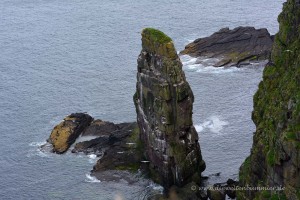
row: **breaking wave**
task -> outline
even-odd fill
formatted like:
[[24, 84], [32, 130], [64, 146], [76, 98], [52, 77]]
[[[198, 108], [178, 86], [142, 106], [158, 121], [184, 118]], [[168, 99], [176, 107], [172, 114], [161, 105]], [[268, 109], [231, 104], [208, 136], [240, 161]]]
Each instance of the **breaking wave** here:
[[195, 126], [197, 132], [201, 132], [205, 130], [209, 130], [211, 132], [216, 133], [220, 133], [224, 126], [228, 125], [229, 123], [226, 121], [221, 120], [220, 117], [216, 116], [211, 116], [202, 123]]
[[91, 183], [99, 183], [102, 182], [95, 177], [90, 174], [86, 174], [86, 178], [85, 181]]

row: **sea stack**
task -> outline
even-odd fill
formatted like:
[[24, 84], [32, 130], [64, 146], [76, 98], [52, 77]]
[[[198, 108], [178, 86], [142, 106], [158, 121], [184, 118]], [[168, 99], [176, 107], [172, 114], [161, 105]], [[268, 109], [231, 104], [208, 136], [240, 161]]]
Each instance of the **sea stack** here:
[[272, 52], [271, 62], [265, 68], [263, 74], [263, 81], [259, 84], [259, 88], [254, 97], [254, 110], [252, 114], [252, 118], [256, 126], [256, 131], [253, 138], [253, 144], [251, 154], [245, 161], [240, 169], [239, 178], [242, 186], [255, 186], [276, 187], [278, 190], [252, 191], [238, 191], [238, 199], [248, 200], [253, 199], [287, 199], [291, 200], [300, 199], [300, 0], [288, 0], [283, 7], [283, 12], [279, 15], [278, 19], [280, 27], [279, 31], [276, 35]]
[[167, 189], [173, 185], [181, 187], [192, 181], [199, 183], [201, 182], [201, 173], [205, 168], [205, 163], [202, 159], [198, 135], [193, 125], [192, 114], [194, 97], [188, 82], [182, 69], [182, 64], [171, 39], [161, 31], [151, 28], [147, 28], [142, 31], [142, 50], [138, 58], [137, 84], [134, 99], [137, 115], [137, 120], [140, 131], [140, 138], [144, 145], [146, 158], [150, 161], [149, 167], [151, 177], [162, 185]]

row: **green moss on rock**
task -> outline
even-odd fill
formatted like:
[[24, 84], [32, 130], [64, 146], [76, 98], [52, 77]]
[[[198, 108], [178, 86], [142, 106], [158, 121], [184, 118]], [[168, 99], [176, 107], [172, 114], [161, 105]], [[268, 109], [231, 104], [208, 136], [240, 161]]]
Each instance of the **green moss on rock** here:
[[153, 28], [146, 28], [143, 30], [143, 34], [148, 35], [149, 35], [149, 37], [152, 41], [157, 42], [163, 44], [163, 43], [167, 43], [172, 41], [171, 38], [161, 31]]
[[179, 58], [178, 57], [174, 45], [170, 37], [158, 30], [153, 28], [145, 28], [142, 32], [142, 45], [143, 49], [154, 54], [168, 58], [173, 59]]
[[[300, 182], [299, 178], [300, 174], [299, 146], [300, 128], [300, 53], [300, 6], [297, 0], [289, 0], [284, 4], [283, 11], [278, 18], [280, 25], [280, 31], [276, 34], [272, 54], [272, 61], [269, 65], [265, 67], [263, 74], [263, 81], [259, 84], [259, 88], [254, 97], [254, 110], [252, 114], [252, 118], [256, 126], [256, 131], [253, 138], [253, 144], [250, 156], [241, 167], [240, 172], [240, 180], [243, 185], [247, 185], [276, 186], [280, 185], [289, 187], [289, 189], [281, 192], [271, 191], [269, 199], [295, 199], [297, 188], [300, 188]], [[263, 191], [238, 191], [239, 199], [265, 199]]]

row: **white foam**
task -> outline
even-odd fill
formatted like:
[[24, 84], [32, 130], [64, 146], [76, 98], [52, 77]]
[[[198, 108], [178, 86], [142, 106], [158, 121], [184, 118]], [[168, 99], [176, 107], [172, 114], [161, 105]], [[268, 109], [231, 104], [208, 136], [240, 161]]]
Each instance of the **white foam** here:
[[196, 63], [197, 59], [198, 58], [189, 57], [191, 56], [183, 55], [185, 56], [181, 56], [181, 58], [183, 66], [192, 65]]
[[148, 188], [150, 188], [159, 192], [162, 194], [164, 189], [161, 185], [151, 182], [147, 187]]
[[96, 159], [97, 157], [97, 155], [95, 154], [91, 154], [87, 156], [91, 159]]
[[235, 66], [229, 67], [214, 67], [213, 65], [219, 61], [219, 59], [215, 58], [211, 58], [203, 57], [195, 58], [187, 55], [183, 55], [180, 57], [183, 65], [183, 68], [188, 71], [193, 71], [199, 73], [208, 73], [212, 74], [227, 73], [231, 73], [233, 72], [242, 70], [241, 68], [233, 67]]
[[39, 147], [46, 144], [48, 142], [44, 141], [42, 142], [32, 142], [28, 145], [34, 147]]
[[74, 143], [82, 142], [92, 140], [97, 138], [100, 136], [81, 136], [79, 137], [78, 137]]
[[39, 149], [36, 151], [36, 155], [42, 157], [42, 158], [46, 158], [49, 157], [49, 154], [48, 154], [44, 152]]
[[89, 161], [88, 159], [89, 163], [94, 164], [95, 163], [97, 159], [97, 155], [95, 154], [90, 154], [88, 155], [87, 155], [89, 159]]
[[102, 182], [95, 177], [90, 174], [86, 174], [86, 178], [85, 181], [91, 183], [99, 183]]
[[224, 126], [228, 125], [229, 123], [226, 121], [221, 120], [220, 117], [216, 116], [211, 116], [201, 124], [195, 125], [196, 130], [197, 132], [201, 132], [207, 129], [212, 132], [215, 133], [220, 133]]
[[208, 66], [204, 67], [198, 67], [200, 68], [195, 71], [198, 73], [209, 73], [213, 74], [226, 73], [230, 73], [238, 71], [242, 70], [240, 69], [242, 68], [232, 67], [217, 67], [211, 66]]
[[33, 157], [37, 156], [40, 157], [45, 158], [49, 158], [51, 154], [43, 151], [39, 148], [31, 150], [29, 150], [29, 151], [26, 155], [26, 157], [30, 158]]

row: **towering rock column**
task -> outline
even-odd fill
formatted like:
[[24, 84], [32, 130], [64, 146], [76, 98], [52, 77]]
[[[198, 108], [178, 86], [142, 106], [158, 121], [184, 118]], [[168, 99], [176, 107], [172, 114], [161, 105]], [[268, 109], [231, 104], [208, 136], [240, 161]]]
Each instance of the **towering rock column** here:
[[146, 156], [150, 163], [151, 176], [157, 181], [167, 188], [172, 185], [182, 186], [188, 182], [193, 180], [199, 183], [201, 179], [201, 173], [205, 168], [205, 163], [202, 159], [199, 143], [198, 135], [193, 125], [192, 114], [194, 96], [182, 70], [182, 64], [178, 56], [171, 39], [160, 31], [150, 28], [145, 28], [142, 33], [142, 50], [138, 59], [137, 86], [136, 93], [134, 96], [134, 100], [136, 108], [138, 124], [141, 132], [140, 136], [146, 151]]

